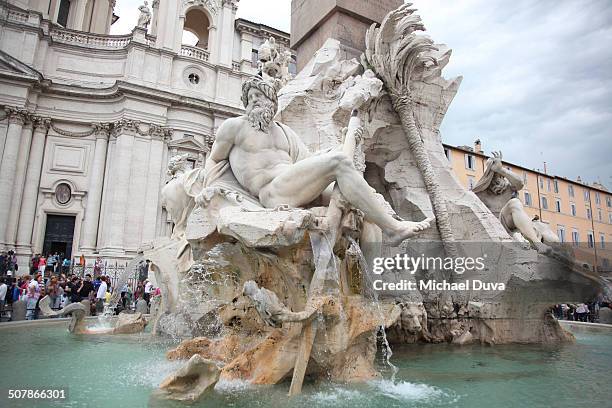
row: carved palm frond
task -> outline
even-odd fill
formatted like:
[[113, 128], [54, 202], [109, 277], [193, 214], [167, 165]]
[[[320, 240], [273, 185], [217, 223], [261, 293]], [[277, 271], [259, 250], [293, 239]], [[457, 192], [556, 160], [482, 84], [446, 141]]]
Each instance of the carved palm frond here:
[[437, 50], [433, 45], [433, 41], [428, 37], [416, 34], [416, 32], [425, 30], [419, 15], [413, 13], [417, 10], [410, 8], [411, 3], [407, 3], [386, 15], [379, 28], [373, 23], [366, 33], [366, 49], [364, 55], [367, 63], [383, 81], [390, 92], [403, 94], [409, 91], [409, 83], [428, 65], [437, 63], [436, 59], [428, 52]]

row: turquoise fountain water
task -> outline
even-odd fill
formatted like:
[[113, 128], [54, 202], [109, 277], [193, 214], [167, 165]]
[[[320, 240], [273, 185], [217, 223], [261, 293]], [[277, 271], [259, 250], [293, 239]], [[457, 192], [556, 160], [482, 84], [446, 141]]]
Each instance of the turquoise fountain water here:
[[[398, 368], [395, 382], [385, 379], [357, 385], [339, 385], [322, 382], [314, 384], [306, 379], [303, 394], [288, 401], [286, 394], [290, 384], [285, 383], [275, 386], [251, 386], [242, 382], [222, 383], [193, 407], [276, 407], [280, 406], [293, 407], [424, 407], [544, 407], [609, 406], [612, 396], [612, 390], [609, 386], [609, 371], [612, 366], [612, 336], [577, 334], [577, 344], [550, 347], [533, 345], [479, 346], [424, 345], [394, 346], [393, 362]], [[37, 388], [68, 387], [68, 399], [62, 402], [16, 401], [9, 406], [23, 407], [185, 407], [179, 403], [152, 400], [150, 396], [163, 378], [178, 368], [183, 363], [166, 361], [165, 351], [177, 343], [152, 338], [149, 334], [102, 336], [68, 335], [64, 325], [54, 327], [18, 328], [1, 330], [3, 345], [0, 373], [3, 388]], [[390, 378], [390, 369], [380, 358], [384, 378]]]

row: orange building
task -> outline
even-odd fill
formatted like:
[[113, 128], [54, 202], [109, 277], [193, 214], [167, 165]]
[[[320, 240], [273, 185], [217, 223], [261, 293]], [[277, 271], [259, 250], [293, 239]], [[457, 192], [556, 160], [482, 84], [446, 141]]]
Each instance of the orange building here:
[[[511, 163], [503, 162], [504, 166], [523, 178], [524, 186], [519, 193], [519, 197], [529, 215], [534, 216], [538, 215], [542, 221], [548, 224], [551, 230], [556, 232], [560, 241], [572, 247], [577, 259], [602, 273], [612, 273], [612, 194], [601, 184], [595, 183], [591, 185], [581, 182], [580, 178], [576, 181], [530, 169]], [[454, 171], [460, 182], [470, 190], [483, 175], [486, 160], [490, 157], [484, 154], [479, 139], [473, 147], [444, 145], [445, 153], [452, 165]]]

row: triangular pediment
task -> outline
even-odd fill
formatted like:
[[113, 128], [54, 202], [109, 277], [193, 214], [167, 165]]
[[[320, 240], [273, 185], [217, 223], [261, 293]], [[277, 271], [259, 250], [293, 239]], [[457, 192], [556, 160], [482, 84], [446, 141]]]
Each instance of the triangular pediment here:
[[200, 152], [208, 151], [210, 149], [202, 143], [198, 141], [192, 136], [185, 136], [183, 138], [169, 142], [168, 145], [169, 148], [174, 148], [182, 150], [189, 150], [193, 151]]
[[44, 80], [42, 74], [10, 55], [3, 51], [0, 51], [0, 71], [10, 72], [14, 74], [26, 76], [40, 80]]

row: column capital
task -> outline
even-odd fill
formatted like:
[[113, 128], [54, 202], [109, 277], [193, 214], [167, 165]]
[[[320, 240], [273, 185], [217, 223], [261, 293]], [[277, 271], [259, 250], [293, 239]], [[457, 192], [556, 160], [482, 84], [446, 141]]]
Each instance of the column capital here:
[[111, 123], [93, 123], [94, 132], [96, 139], [103, 139], [108, 140], [109, 136], [110, 136], [111, 130], [113, 127]]
[[35, 130], [39, 130], [39, 129], [45, 132], [48, 130], [51, 124], [51, 119], [46, 117], [34, 116], [32, 116], [32, 122]]
[[17, 123], [23, 125], [28, 121], [30, 115], [29, 112], [25, 109], [15, 107], [5, 106], [4, 110], [8, 118], [9, 124], [13, 123]]
[[167, 127], [163, 127], [155, 124], [151, 124], [150, 123], [148, 132], [151, 137], [151, 138], [156, 139], [164, 140], [165, 141], [170, 140], [173, 132], [173, 129]]
[[234, 13], [237, 11], [238, 7], [239, 0], [224, 0], [223, 3], [224, 6], [228, 6], [231, 7], [231, 8]]
[[115, 137], [125, 133], [130, 133], [135, 134], [139, 133], [140, 122], [136, 120], [126, 119], [120, 119], [113, 124], [112, 132]]

